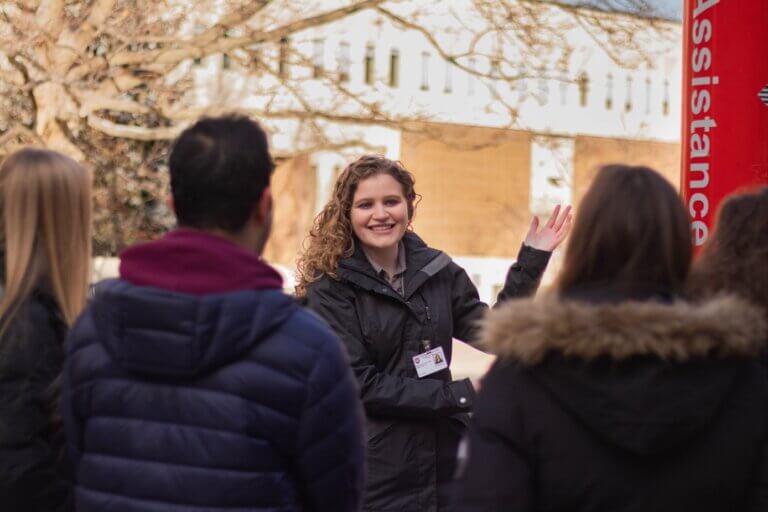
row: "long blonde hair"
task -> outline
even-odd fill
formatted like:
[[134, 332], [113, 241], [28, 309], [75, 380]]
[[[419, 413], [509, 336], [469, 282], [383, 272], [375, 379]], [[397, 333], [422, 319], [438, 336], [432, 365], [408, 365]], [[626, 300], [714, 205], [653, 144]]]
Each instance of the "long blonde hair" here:
[[306, 295], [306, 286], [326, 274], [335, 278], [339, 259], [351, 256], [354, 252], [354, 239], [350, 216], [354, 195], [358, 185], [362, 181], [377, 174], [388, 174], [401, 184], [408, 209], [408, 218], [413, 219], [418, 196], [415, 191], [413, 175], [402, 166], [401, 162], [391, 160], [379, 155], [364, 155], [347, 166], [336, 181], [331, 199], [315, 219], [313, 227], [304, 243], [306, 247], [298, 261], [296, 295], [300, 297]]
[[20, 306], [41, 285], [47, 287], [56, 302], [67, 325], [71, 325], [85, 305], [89, 280], [91, 253], [91, 177], [89, 172], [71, 159], [59, 153], [45, 149], [25, 148], [7, 157], [0, 167], [0, 211], [5, 261], [5, 276], [3, 297], [0, 301], [0, 333], [4, 332]]

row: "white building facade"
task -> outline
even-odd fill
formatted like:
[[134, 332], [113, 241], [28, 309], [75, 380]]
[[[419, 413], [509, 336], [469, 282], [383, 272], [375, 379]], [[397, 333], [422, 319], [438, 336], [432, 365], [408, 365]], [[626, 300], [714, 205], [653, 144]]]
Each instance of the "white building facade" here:
[[[329, 24], [304, 30], [283, 42], [310, 64], [292, 67], [288, 61], [277, 63], [281, 73], [295, 73], [297, 86], [317, 104], [329, 103], [340, 114], [356, 115], [355, 103], [326, 86], [329, 75], [342, 83], [345, 90], [369, 103], [376, 102], [381, 110], [398, 119], [412, 118], [441, 124], [518, 130], [531, 133], [529, 166], [530, 182], [528, 214], [545, 214], [554, 204], [574, 202], [574, 171], [578, 137], [587, 137], [677, 144], [680, 139], [682, 28], [677, 22], [658, 20], [645, 22], [626, 14], [601, 15], [646, 28], [634, 35], [643, 48], [644, 59], [628, 51], [628, 57], [610, 55], [595, 35], [554, 7], [543, 7], [554, 24], [562, 27], [567, 49], [554, 45], [547, 59], [514, 58], [520, 48], [492, 37], [476, 39], [473, 53], [451, 62], [442, 56], [434, 43], [449, 55], [466, 53], [480, 27], [471, 3], [465, 0], [437, 3], [420, 0], [412, 1], [413, 17], [399, 10], [406, 20], [427, 20], [435, 26], [433, 42], [422, 32], [405, 26], [376, 10], [363, 11]], [[247, 77], [232, 67], [228, 56], [214, 55], [194, 67], [200, 104], [237, 103], [245, 108], [264, 109], [266, 103], [296, 106], [290, 92], [280, 92], [280, 77]], [[404, 133], [396, 124], [336, 123], [329, 120], [321, 125], [333, 137], [361, 140], [367, 145], [356, 152], [375, 150], [390, 158], [401, 159]], [[487, 254], [451, 254], [468, 270], [485, 300], [491, 300], [512, 260]], [[326, 203], [336, 175], [350, 159], [350, 152], [315, 151], [309, 159], [318, 187], [313, 201], [316, 212]], [[290, 149], [297, 141], [297, 120], [273, 121], [273, 146], [277, 151]], [[535, 69], [515, 68], [515, 60], [528, 63], [541, 59], [541, 66]], [[280, 61], [280, 44], [261, 50]], [[474, 76], [467, 68], [492, 76], [497, 65], [500, 79]], [[487, 56], [498, 55], [500, 43], [505, 56], [502, 64]], [[522, 75], [512, 82], [501, 76]], [[326, 2], [329, 9], [339, 2]]]

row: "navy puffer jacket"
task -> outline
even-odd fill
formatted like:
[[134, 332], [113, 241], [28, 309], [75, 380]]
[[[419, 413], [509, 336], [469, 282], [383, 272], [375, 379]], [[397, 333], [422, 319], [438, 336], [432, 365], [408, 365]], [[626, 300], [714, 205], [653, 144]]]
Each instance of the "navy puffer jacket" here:
[[317, 317], [299, 307], [293, 299], [276, 290], [252, 290], [196, 296], [114, 280], [102, 283], [89, 307], [70, 333], [64, 388], [65, 422], [76, 466], [78, 511], [187, 511], [269, 512], [305, 511], [340, 512], [357, 510], [363, 482], [363, 449], [362, 414], [346, 357], [336, 335]]

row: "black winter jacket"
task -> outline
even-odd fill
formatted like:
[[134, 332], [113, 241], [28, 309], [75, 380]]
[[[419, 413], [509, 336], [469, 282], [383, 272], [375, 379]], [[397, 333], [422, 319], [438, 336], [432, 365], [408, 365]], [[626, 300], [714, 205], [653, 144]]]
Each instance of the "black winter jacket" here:
[[64, 474], [64, 440], [62, 430], [55, 418], [58, 414], [58, 382], [63, 366], [63, 346], [66, 328], [55, 302], [47, 295], [38, 292], [19, 309], [0, 343], [0, 510], [19, 512], [50, 512], [71, 510], [71, 486]]
[[319, 317], [301, 308], [292, 298], [272, 289], [237, 291], [199, 296], [134, 285], [120, 279], [100, 284], [95, 297], [69, 334], [64, 389], [65, 422], [76, 469], [78, 511], [149, 512], [212, 512], [216, 511], [261, 512], [352, 512], [358, 510], [363, 484], [364, 439], [362, 406], [340, 341]]
[[[429, 340], [431, 347], [442, 347], [450, 363], [453, 337], [474, 344], [478, 334], [478, 322], [487, 309], [465, 271], [442, 252], [427, 247], [416, 234], [408, 232], [404, 238], [407, 268], [404, 282], [405, 294], [401, 296], [376, 274], [359, 246], [353, 256], [339, 261], [338, 280], [325, 276], [308, 286], [307, 297], [309, 305], [329, 322], [346, 344], [354, 371], [360, 384], [362, 400], [368, 417], [368, 478], [364, 506], [364, 511], [433, 512], [438, 510], [438, 492], [443, 496], [453, 477], [458, 443], [464, 431], [468, 412], [473, 405], [474, 391], [469, 380], [453, 381], [449, 369], [418, 379], [412, 357], [424, 351], [422, 340]], [[518, 262], [511, 268], [499, 300], [534, 293], [551, 254], [526, 247], [521, 250]]]
[[469, 461], [457, 487], [460, 512], [649, 512], [755, 512], [768, 510], [768, 383], [758, 359], [765, 337], [765, 323], [760, 312], [735, 297], [716, 298], [700, 305], [659, 301], [657, 297], [628, 301], [615, 294], [587, 294], [579, 298], [551, 299], [496, 312], [488, 319], [484, 338], [501, 357], [486, 376], [476, 406], [469, 438]]

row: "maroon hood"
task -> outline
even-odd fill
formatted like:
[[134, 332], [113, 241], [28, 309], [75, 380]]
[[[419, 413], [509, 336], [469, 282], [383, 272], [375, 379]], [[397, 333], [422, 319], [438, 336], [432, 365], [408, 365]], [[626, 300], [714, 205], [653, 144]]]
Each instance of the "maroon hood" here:
[[121, 253], [120, 277], [136, 286], [149, 286], [171, 291], [199, 295], [261, 289], [282, 289], [282, 278], [278, 272], [259, 258], [233, 242], [210, 233], [194, 229], [182, 228], [170, 232], [159, 240], [133, 246]]

